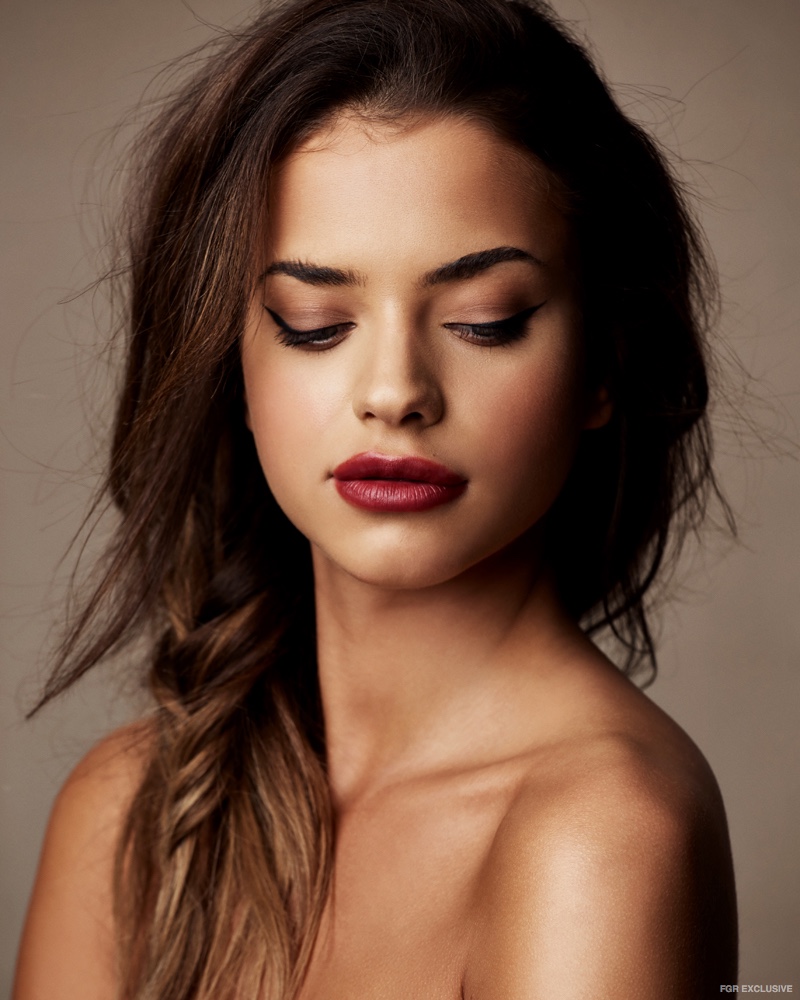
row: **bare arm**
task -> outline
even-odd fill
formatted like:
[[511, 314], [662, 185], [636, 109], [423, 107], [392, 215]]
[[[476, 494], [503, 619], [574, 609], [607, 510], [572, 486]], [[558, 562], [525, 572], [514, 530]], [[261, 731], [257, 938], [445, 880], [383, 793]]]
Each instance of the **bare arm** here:
[[485, 899], [465, 984], [466, 1000], [702, 1000], [718, 992], [720, 983], [736, 982], [736, 923], [733, 881], [724, 815], [715, 787], [702, 796], [638, 774], [599, 774], [594, 775], [578, 792], [545, 805], [540, 801], [522, 802], [500, 830], [486, 874]]
[[141, 727], [126, 727], [102, 741], [77, 766], [57, 797], [49, 823], [21, 943], [12, 1000], [110, 1000], [116, 996], [115, 957], [112, 911], [112, 883], [115, 850], [125, 813], [141, 774], [144, 746]]

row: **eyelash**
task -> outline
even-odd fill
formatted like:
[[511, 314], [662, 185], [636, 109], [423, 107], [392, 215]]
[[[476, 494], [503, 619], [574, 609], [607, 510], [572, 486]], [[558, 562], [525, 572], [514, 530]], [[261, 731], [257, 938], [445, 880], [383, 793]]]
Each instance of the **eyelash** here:
[[[506, 346], [526, 336], [526, 321], [546, 303], [542, 302], [506, 318], [488, 323], [476, 324], [446, 323], [444, 327], [454, 331], [465, 340], [485, 346]], [[275, 312], [265, 305], [264, 307], [279, 329], [278, 338], [285, 346], [321, 351], [328, 349], [338, 343], [342, 333], [355, 325], [351, 323], [343, 323], [307, 330], [297, 330], [292, 328]]]
[[351, 323], [344, 323], [308, 330], [296, 330], [291, 327], [275, 312], [265, 305], [264, 307], [279, 329], [278, 338], [285, 346], [294, 347], [303, 347], [314, 350], [324, 350], [338, 343], [338, 334], [355, 325]]
[[491, 346], [508, 346], [514, 342], [523, 338], [527, 332], [526, 326], [527, 320], [537, 312], [545, 303], [543, 302], [527, 308], [509, 317], [488, 323], [480, 324], [466, 324], [452, 323], [444, 324], [445, 328], [453, 330], [461, 334], [466, 333], [463, 339], [470, 339], [470, 342]]

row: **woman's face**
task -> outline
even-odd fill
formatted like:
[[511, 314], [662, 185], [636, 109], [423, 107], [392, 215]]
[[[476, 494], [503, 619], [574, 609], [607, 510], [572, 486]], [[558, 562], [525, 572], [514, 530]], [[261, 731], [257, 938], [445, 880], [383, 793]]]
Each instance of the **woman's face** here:
[[399, 130], [344, 118], [300, 147], [280, 166], [271, 189], [269, 243], [241, 348], [249, 422], [268, 484], [285, 513], [311, 543], [315, 564], [327, 559], [353, 577], [381, 586], [411, 588], [449, 580], [514, 542], [540, 521], [564, 485], [582, 430], [605, 421], [605, 406], [586, 392], [575, 256], [567, 223], [548, 195], [545, 174], [535, 161], [476, 124], [457, 119], [429, 121]]

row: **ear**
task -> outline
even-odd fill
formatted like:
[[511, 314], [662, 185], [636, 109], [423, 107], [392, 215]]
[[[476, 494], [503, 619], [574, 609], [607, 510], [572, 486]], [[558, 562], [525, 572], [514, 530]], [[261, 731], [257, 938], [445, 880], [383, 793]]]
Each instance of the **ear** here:
[[613, 404], [607, 386], [603, 385], [597, 388], [590, 398], [583, 430], [598, 429], [606, 425], [611, 418], [613, 411]]

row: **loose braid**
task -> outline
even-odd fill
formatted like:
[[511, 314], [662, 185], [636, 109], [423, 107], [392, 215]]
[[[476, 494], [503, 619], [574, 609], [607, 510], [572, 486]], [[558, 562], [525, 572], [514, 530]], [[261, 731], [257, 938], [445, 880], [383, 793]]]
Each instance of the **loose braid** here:
[[[307, 544], [284, 518], [266, 489], [249, 438], [222, 435], [214, 450], [212, 499], [190, 494], [162, 587], [166, 624], [150, 667], [149, 684], [157, 707], [152, 719], [154, 754], [131, 809], [118, 852], [116, 875], [117, 922], [129, 934], [121, 949], [122, 1000], [179, 1000], [254, 996], [289, 997], [297, 990], [317, 933], [331, 871], [332, 823], [324, 758], [322, 717], [315, 671], [313, 604]], [[253, 538], [252, 522], [262, 525], [263, 535]]]
[[[291, 996], [308, 961], [327, 895], [332, 841], [328, 788], [323, 762], [311, 745], [318, 744], [287, 674], [302, 672], [295, 642], [290, 664], [277, 638], [253, 641], [265, 610], [258, 599], [212, 627], [201, 627], [158, 653], [149, 678], [158, 706], [153, 718], [154, 751], [146, 775], [132, 805], [117, 859], [117, 920], [132, 935], [121, 948], [123, 1000], [182, 1000], [189, 997]], [[187, 659], [204, 666], [195, 676], [216, 679], [188, 687], [181, 663]], [[225, 667], [232, 661], [238, 665], [234, 675]]]
[[453, 114], [473, 119], [536, 158], [574, 229], [580, 251], [589, 378], [610, 389], [615, 415], [583, 442], [566, 488], [546, 518], [547, 549], [564, 605], [589, 630], [612, 629], [629, 651], [629, 667], [655, 660], [643, 602], [668, 553], [698, 524], [714, 482], [710, 461], [704, 340], [714, 288], [700, 238], [660, 151], [619, 109], [583, 48], [541, 0], [277, 0], [238, 35], [229, 34], [142, 135], [126, 220], [123, 280], [127, 280], [126, 363], [105, 488], [121, 515], [99, 584], [72, 626], [38, 708], [142, 631], [152, 639], [148, 681], [153, 698], [148, 762], [120, 839], [115, 878], [122, 1000], [291, 1000], [303, 981], [332, 880], [333, 831], [314, 635], [313, 585], [308, 544], [282, 513], [265, 482], [247, 425], [238, 347], [265, 254], [271, 171], [302, 141], [344, 109], [381, 120]]

